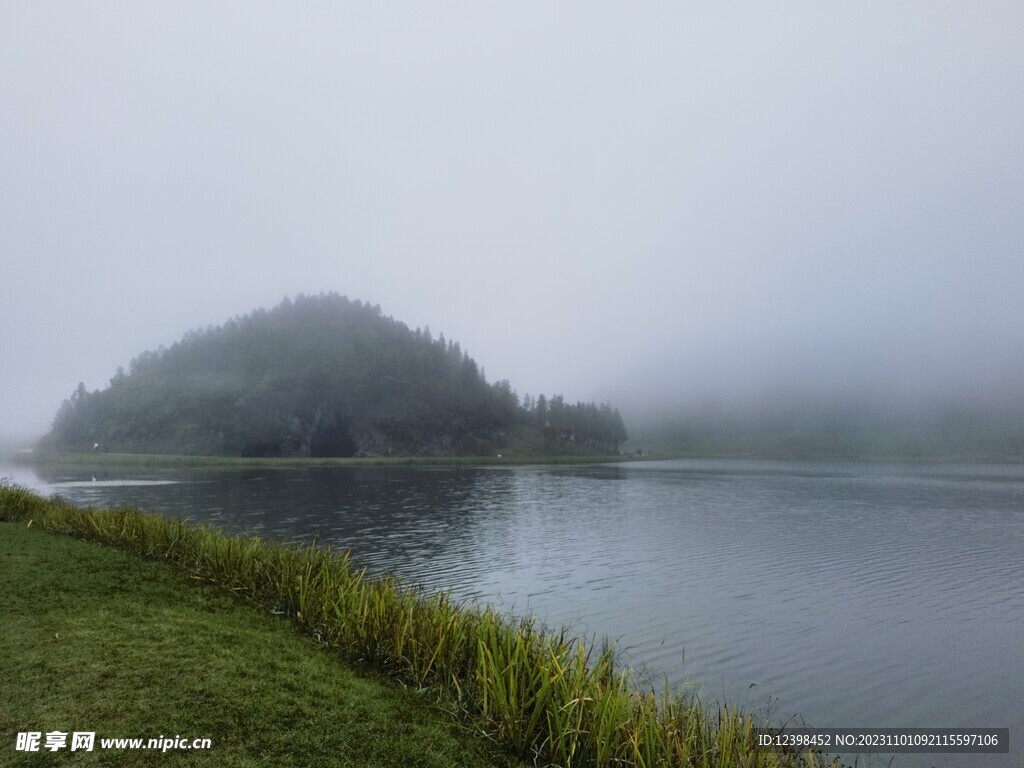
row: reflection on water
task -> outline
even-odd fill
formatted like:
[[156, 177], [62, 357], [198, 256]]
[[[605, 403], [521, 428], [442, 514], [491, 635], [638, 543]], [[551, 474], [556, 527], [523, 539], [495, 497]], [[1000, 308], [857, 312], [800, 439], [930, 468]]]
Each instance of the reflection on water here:
[[578, 631], [616, 639], [633, 662], [676, 683], [698, 682], [706, 699], [724, 697], [751, 707], [771, 702], [776, 717], [799, 716], [819, 726], [974, 726], [1011, 727], [1010, 756], [900, 756], [894, 765], [1018, 765], [1024, 752], [1024, 669], [1020, 663], [1024, 630], [1024, 467], [982, 465], [906, 465], [705, 460], [585, 467], [417, 469], [391, 467], [146, 473], [132, 476], [44, 468], [27, 483], [86, 505], [131, 504], [222, 526], [233, 531], [352, 549], [354, 562], [435, 589], [450, 589], [462, 599], [487, 601], [517, 613], [532, 612], [550, 624], [572, 623]]

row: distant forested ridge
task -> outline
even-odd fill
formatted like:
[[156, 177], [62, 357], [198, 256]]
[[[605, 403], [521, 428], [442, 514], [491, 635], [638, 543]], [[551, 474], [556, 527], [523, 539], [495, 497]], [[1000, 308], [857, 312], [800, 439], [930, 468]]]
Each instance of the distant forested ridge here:
[[49, 434], [40, 441], [40, 450], [91, 450], [97, 443], [104, 451], [243, 456], [482, 455], [503, 449], [512, 434], [533, 433], [526, 443], [556, 451], [570, 444], [598, 451], [616, 451], [627, 436], [618, 412], [607, 405], [566, 404], [560, 396], [519, 399], [506, 380], [490, 385], [475, 361], [454, 342], [432, 337], [429, 329], [412, 330], [374, 306], [333, 294], [288, 298], [271, 310], [259, 310], [216, 327], [191, 332], [168, 349], [144, 353], [131, 362], [127, 373], [120, 368], [105, 390], [89, 392], [82, 383], [59, 409]]

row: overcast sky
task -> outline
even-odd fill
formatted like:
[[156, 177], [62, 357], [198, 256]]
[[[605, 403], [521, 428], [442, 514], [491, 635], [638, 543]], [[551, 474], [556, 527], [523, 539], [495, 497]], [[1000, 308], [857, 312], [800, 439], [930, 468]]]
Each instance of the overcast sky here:
[[333, 291], [377, 304], [399, 320], [457, 339], [493, 380], [507, 378], [519, 393], [563, 393], [569, 400], [614, 398], [625, 409], [693, 397], [699, 389], [848, 386], [914, 389], [939, 380], [971, 392], [998, 380], [1012, 390], [1024, 350], [1024, 6], [1019, 0], [957, 2], [455, 2], [62, 2], [2, 0], [0, 15], [0, 439], [38, 436], [79, 381], [96, 390], [139, 353], [295, 294]]

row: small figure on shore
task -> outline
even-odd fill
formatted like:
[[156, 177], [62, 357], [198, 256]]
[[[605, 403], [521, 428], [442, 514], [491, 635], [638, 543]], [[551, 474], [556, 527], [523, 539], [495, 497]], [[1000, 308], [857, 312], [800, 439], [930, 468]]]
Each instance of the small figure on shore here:
[[93, 451], [95, 453], [99, 452], [100, 446], [99, 442], [94, 442]]

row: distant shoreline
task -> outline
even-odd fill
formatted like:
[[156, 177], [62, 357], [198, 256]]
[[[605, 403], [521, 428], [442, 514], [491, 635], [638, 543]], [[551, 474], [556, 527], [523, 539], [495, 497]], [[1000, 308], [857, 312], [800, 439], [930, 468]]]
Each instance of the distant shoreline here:
[[351, 457], [250, 457], [88, 452], [74, 453], [39, 452], [17, 452], [2, 456], [13, 463], [25, 465], [41, 464], [45, 465], [60, 464], [65, 465], [206, 468], [298, 468], [317, 467], [428, 466], [444, 467], [557, 465], [614, 463], [671, 459], [677, 457], [668, 455], [581, 455], [559, 454], [543, 456], [516, 455], [510, 456], [457, 456]]
[[490, 467], [596, 465], [675, 460], [717, 460], [878, 463], [910, 465], [921, 464], [993, 464], [1024, 465], [1024, 458], [1009, 456], [931, 456], [886, 454], [866, 455], [828, 455], [710, 452], [690, 450], [655, 453], [613, 455], [581, 455], [559, 454], [545, 455], [356, 457], [253, 457], [87, 452], [68, 453], [24, 451], [0, 452], [0, 459], [21, 466], [53, 466], [209, 469], [291, 469], [345, 467], [357, 468], [414, 467], [457, 468]]

